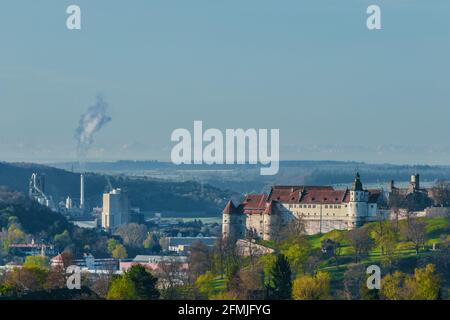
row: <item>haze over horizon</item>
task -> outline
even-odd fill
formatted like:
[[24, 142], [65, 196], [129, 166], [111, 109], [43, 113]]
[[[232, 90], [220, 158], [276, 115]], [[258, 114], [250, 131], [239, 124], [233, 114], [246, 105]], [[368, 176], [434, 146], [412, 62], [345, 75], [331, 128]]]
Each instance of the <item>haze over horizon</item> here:
[[186, 1], [135, 1], [132, 7], [119, 2], [75, 0], [82, 10], [82, 31], [68, 31], [65, 27], [66, 7], [74, 1], [4, 1], [0, 15], [0, 36], [3, 42], [0, 58], [0, 161], [52, 162], [59, 161], [77, 161], [77, 143], [73, 136], [80, 118], [93, 103], [98, 92], [104, 95], [112, 121], [97, 133], [85, 160], [106, 161], [125, 159], [169, 161], [171, 148], [170, 133], [177, 128], [192, 129], [194, 120], [203, 120], [205, 128], [280, 128], [280, 160], [335, 160], [401, 164], [450, 164], [450, 107], [450, 84], [447, 77], [450, 72], [449, 1], [435, 0], [432, 6], [421, 0], [377, 1], [382, 10], [382, 30], [373, 33], [366, 29], [366, 7], [374, 2], [366, 0], [340, 2], [320, 0], [284, 1], [282, 6], [275, 2], [266, 0], [214, 2], [204, 0]]

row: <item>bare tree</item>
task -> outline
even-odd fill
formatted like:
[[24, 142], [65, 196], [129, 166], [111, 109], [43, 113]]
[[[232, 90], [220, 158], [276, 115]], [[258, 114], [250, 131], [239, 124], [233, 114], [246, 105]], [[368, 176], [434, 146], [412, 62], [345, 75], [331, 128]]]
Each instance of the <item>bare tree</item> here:
[[199, 276], [203, 274], [207, 271], [211, 269], [211, 257], [209, 248], [201, 242], [194, 242], [190, 247], [188, 256], [189, 270], [189, 277], [190, 281], [194, 282], [197, 278]]
[[389, 195], [388, 204], [388, 208], [393, 212], [395, 216], [396, 226], [397, 230], [399, 230], [399, 218], [400, 210], [402, 207], [404, 202], [404, 198], [397, 192], [391, 192]]
[[122, 225], [115, 230], [114, 234], [115, 234], [121, 237], [125, 245], [136, 248], [143, 248], [143, 243], [147, 236], [147, 228], [145, 225], [141, 225], [134, 223]]
[[410, 223], [405, 226], [403, 232], [405, 238], [413, 243], [416, 254], [418, 254], [420, 249], [420, 247], [424, 247], [426, 240], [426, 223], [417, 219], [411, 219]]
[[158, 264], [158, 268], [155, 272], [159, 282], [159, 286], [164, 290], [164, 295], [163, 293], [165, 299], [180, 299], [180, 295], [177, 289], [184, 285], [188, 282], [188, 275], [183, 263], [171, 257], [166, 257]]
[[372, 239], [369, 236], [367, 228], [361, 227], [363, 228], [357, 228], [352, 230], [348, 232], [347, 237], [350, 244], [353, 249], [355, 257], [355, 261], [357, 264], [360, 260], [360, 258], [363, 254], [367, 254], [369, 252], [373, 245]]
[[439, 180], [436, 184], [432, 189], [433, 198], [434, 198], [436, 205], [443, 207], [450, 207], [450, 183], [442, 180]]

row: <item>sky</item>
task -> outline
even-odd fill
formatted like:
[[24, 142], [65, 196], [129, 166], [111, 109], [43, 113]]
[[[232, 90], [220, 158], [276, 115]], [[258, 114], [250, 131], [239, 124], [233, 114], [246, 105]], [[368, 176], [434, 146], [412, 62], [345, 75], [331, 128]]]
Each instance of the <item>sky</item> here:
[[[2, 0], [0, 7], [0, 161], [27, 161], [40, 162], [77, 160], [74, 134], [81, 116], [101, 93], [108, 105], [108, 114], [112, 119], [97, 135], [86, 157], [91, 160], [142, 159], [170, 160], [171, 132], [179, 127], [193, 130], [193, 120], [202, 120], [205, 128], [280, 128], [280, 159], [353, 160], [373, 163], [450, 164], [450, 0], [280, 0], [134, 0], [130, 1], [84, 0]], [[366, 26], [366, 8], [373, 3], [381, 7], [382, 30], [369, 31]], [[66, 29], [66, 8], [72, 4], [80, 5], [82, 15], [82, 30]]]

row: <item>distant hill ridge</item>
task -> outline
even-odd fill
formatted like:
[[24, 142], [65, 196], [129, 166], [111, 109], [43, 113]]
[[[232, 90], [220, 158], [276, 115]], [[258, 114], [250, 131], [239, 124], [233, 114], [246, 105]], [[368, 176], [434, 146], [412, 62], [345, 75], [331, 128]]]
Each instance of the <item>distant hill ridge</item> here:
[[[139, 207], [144, 211], [177, 212], [186, 214], [195, 213], [199, 215], [219, 215], [227, 199], [231, 196], [231, 192], [225, 191], [206, 185], [202, 186], [196, 182], [174, 182], [150, 178], [132, 178], [121, 175], [109, 175], [109, 180], [114, 188], [123, 188], [128, 191], [131, 205]], [[28, 163], [8, 163], [0, 162], [0, 186], [4, 186], [12, 190], [27, 194], [29, 179], [33, 172], [46, 175], [46, 193], [52, 196], [56, 202], [62, 201], [68, 196], [79, 198], [80, 180], [80, 174], [44, 165]], [[107, 175], [92, 173], [85, 173], [86, 202], [92, 206], [101, 206], [102, 193], [108, 189]]]

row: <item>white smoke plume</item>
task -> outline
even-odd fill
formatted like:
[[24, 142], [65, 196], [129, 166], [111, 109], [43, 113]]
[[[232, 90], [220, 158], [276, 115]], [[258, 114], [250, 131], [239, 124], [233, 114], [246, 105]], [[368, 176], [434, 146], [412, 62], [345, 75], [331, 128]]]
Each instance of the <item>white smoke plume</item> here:
[[103, 126], [112, 120], [112, 119], [107, 113], [108, 104], [104, 101], [102, 96], [97, 96], [96, 103], [88, 108], [88, 110], [80, 118], [78, 127], [75, 132], [75, 138], [77, 141], [77, 154], [80, 161], [85, 158], [90, 148], [94, 141], [94, 134], [100, 130]]

